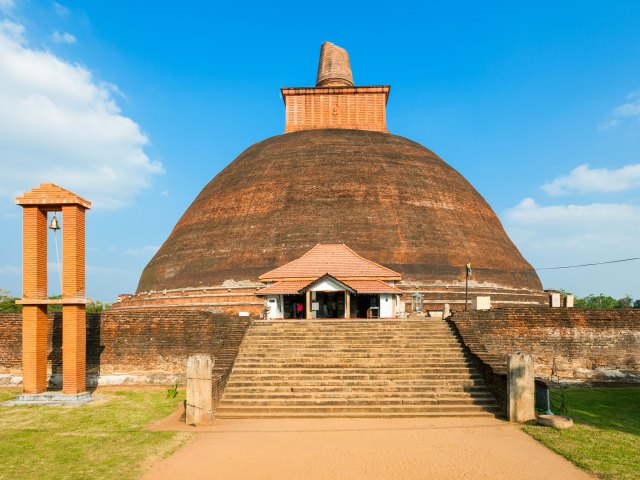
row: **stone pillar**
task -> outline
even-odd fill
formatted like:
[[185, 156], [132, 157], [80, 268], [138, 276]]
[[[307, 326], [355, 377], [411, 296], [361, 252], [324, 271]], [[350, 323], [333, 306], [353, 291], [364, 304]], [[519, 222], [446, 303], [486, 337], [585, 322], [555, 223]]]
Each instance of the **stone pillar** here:
[[213, 362], [210, 356], [202, 354], [191, 355], [187, 360], [186, 421], [187, 424], [195, 426], [210, 423], [213, 419], [212, 377]]
[[447, 303], [445, 303], [443, 309], [443, 313], [442, 315], [443, 319], [446, 319], [450, 317], [451, 316], [450, 305]]
[[345, 292], [345, 318], [348, 319], [350, 318], [350, 296], [351, 296], [350, 292], [346, 291]]
[[[30, 206], [23, 209], [23, 299], [30, 303], [23, 305], [22, 318], [22, 359], [23, 393], [32, 394], [45, 392], [47, 387], [47, 332], [48, 328], [47, 307], [47, 212], [35, 206]], [[37, 303], [42, 300], [42, 304]]]
[[524, 422], [535, 419], [535, 387], [533, 357], [530, 355], [522, 353], [516, 353], [507, 355], [507, 376], [508, 420], [512, 422]]
[[64, 205], [62, 209], [63, 221], [62, 237], [63, 275], [62, 283], [63, 307], [63, 394], [76, 394], [86, 391], [86, 313], [84, 304], [69, 305], [65, 303], [70, 300], [76, 301], [85, 297], [85, 212], [83, 208], [77, 205]]
[[570, 294], [568, 294], [565, 298], [564, 304], [566, 308], [573, 308], [574, 306], [574, 299], [575, 299], [574, 295]]
[[308, 290], [306, 293], [306, 319], [312, 319], [311, 291]]

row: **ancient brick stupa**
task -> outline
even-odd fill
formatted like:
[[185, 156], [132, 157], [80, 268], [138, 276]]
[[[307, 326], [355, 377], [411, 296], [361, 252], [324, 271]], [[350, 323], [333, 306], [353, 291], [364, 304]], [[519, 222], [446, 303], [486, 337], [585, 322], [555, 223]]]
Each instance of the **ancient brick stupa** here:
[[390, 86], [355, 86], [346, 50], [326, 42], [321, 49], [316, 87], [282, 88], [286, 118], [284, 134], [264, 140], [248, 148], [207, 184], [181, 218], [170, 235], [142, 273], [136, 294], [122, 296], [117, 308], [166, 307], [204, 308], [231, 313], [245, 312], [259, 314], [267, 301], [255, 293], [269, 284], [259, 280], [263, 274], [295, 260], [319, 244], [343, 244], [363, 258], [401, 274], [394, 286], [401, 290], [400, 311], [422, 295], [425, 308], [441, 308], [443, 303], [461, 306], [465, 298], [465, 264], [473, 264], [469, 296], [490, 295], [492, 304], [522, 303], [535, 304], [547, 302], [538, 276], [508, 237], [494, 211], [466, 179], [429, 149], [408, 139], [389, 133], [386, 126], [386, 107]]

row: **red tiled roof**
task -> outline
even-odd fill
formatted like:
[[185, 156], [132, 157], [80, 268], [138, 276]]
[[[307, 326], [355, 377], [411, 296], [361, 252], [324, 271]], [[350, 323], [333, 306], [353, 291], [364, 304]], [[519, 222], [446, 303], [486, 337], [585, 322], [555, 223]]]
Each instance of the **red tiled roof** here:
[[344, 283], [353, 289], [359, 294], [368, 293], [391, 293], [402, 294], [402, 290], [394, 286], [390, 285], [383, 281], [377, 280], [351, 280], [342, 282]]
[[263, 295], [286, 294], [298, 294], [301, 290], [312, 282], [305, 280], [303, 281], [285, 281], [277, 282], [259, 290], [256, 293], [256, 295]]
[[[352, 280], [341, 282], [358, 294], [377, 293], [389, 293], [402, 294], [402, 291], [396, 287], [379, 280]], [[319, 279], [311, 281], [306, 280], [302, 281], [281, 281], [277, 282], [257, 291], [256, 294], [260, 296], [264, 295], [293, 294], [293, 295], [301, 293], [309, 286], [322, 278], [321, 276]]]
[[364, 278], [369, 277], [399, 280], [401, 275], [394, 271], [362, 257], [344, 244], [318, 244], [301, 257], [260, 276], [260, 280], [269, 280], [302, 278], [315, 279], [327, 273], [341, 280], [345, 278]]

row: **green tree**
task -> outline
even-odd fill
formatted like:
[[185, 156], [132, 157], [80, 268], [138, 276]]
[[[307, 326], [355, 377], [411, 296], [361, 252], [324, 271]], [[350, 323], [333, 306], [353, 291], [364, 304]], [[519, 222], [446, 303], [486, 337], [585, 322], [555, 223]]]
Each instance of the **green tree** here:
[[3, 297], [0, 301], [0, 312], [13, 312], [13, 313], [22, 311], [22, 306], [15, 303], [16, 300], [18, 300], [17, 298], [9, 297]]
[[636, 299], [638, 300], [635, 300], [634, 305], [633, 303], [633, 308], [640, 308], [640, 299]]
[[632, 308], [633, 304], [633, 298], [629, 295], [627, 294], [622, 298], [617, 301], [616, 309], [617, 308]]
[[618, 304], [618, 300], [614, 299], [613, 297], [607, 296], [602, 293], [598, 295], [591, 294], [584, 298], [576, 299], [574, 306], [590, 309], [609, 309], [616, 308]]

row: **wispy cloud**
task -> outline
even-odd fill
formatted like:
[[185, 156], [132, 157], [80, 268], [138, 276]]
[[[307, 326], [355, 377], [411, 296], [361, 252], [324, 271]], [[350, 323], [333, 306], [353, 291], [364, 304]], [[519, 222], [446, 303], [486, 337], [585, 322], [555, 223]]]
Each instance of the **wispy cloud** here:
[[585, 164], [579, 166], [572, 170], [569, 175], [557, 177], [557, 178], [544, 184], [541, 188], [547, 193], [551, 195], [563, 195], [576, 193], [580, 194], [593, 193], [609, 193], [626, 191], [636, 189], [640, 189], [640, 163], [625, 166], [617, 169], [597, 168], [591, 168]]
[[598, 124], [598, 130], [609, 130], [618, 127], [623, 123], [625, 119], [634, 118], [640, 118], [640, 90], [631, 93], [626, 98], [626, 102], [614, 108], [610, 118]]
[[15, 6], [15, 0], [0, 0], [0, 12], [10, 13], [14, 8]]
[[56, 43], [72, 44], [76, 43], [76, 37], [68, 32], [64, 32], [54, 31], [51, 36], [51, 39]]
[[122, 113], [113, 96], [114, 88], [97, 81], [86, 67], [67, 62], [48, 51], [34, 49], [26, 43], [24, 25], [6, 21], [0, 22], [0, 142], [3, 157], [12, 161], [5, 162], [0, 180], [0, 196], [8, 200], [42, 182], [55, 182], [91, 200], [96, 208], [119, 208], [131, 203], [140, 192], [150, 187], [154, 176], [164, 172], [162, 164], [151, 160], [143, 150], [150, 143], [137, 123]]
[[538, 204], [532, 198], [525, 198], [519, 204], [505, 212], [503, 216], [505, 227], [517, 245], [536, 258], [571, 258], [581, 261], [588, 261], [622, 255], [638, 256], [639, 251], [638, 238], [640, 238], [640, 206], [628, 203], [595, 203], [583, 205], [572, 204], [543, 206]]
[[0, 265], [0, 274], [15, 275], [19, 275], [23, 272], [19, 266], [11, 265]]
[[124, 251], [124, 254], [130, 256], [151, 256], [156, 253], [160, 246], [151, 245], [147, 245], [149, 246], [135, 247], [129, 248]]
[[57, 2], [53, 2], [52, 6], [55, 13], [59, 16], [63, 18], [67, 18], [70, 14], [70, 10], [68, 8]]

